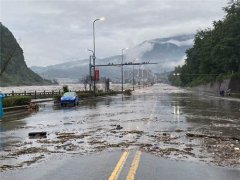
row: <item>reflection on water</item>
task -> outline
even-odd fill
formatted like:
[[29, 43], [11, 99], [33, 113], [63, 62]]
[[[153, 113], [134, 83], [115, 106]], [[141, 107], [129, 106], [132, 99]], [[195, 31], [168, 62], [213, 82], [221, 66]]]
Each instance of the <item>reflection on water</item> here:
[[239, 102], [226, 100], [222, 99], [213, 98], [206, 96], [200, 96], [193, 94], [176, 94], [172, 97], [172, 101], [178, 102], [178, 107], [173, 104], [174, 114], [178, 115], [178, 110], [181, 109], [184, 117], [185, 115], [187, 123], [193, 123], [197, 125], [199, 130], [209, 133], [213, 131], [221, 133], [223, 135], [240, 137], [240, 115]]
[[176, 105], [178, 106], [173, 106], [173, 109], [174, 121], [179, 121], [180, 117], [180, 106]]

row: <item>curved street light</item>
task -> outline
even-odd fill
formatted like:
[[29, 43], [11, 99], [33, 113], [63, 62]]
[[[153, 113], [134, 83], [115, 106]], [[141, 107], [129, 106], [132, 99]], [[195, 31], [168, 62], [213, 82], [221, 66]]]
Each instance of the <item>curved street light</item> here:
[[95, 72], [95, 61], [96, 57], [95, 48], [95, 22], [97, 21], [101, 21], [105, 20], [105, 17], [100, 17], [102, 18], [95, 19], [93, 22], [93, 61], [94, 75], [94, 86], [93, 84], [94, 88], [93, 86], [94, 90], [94, 96], [96, 92], [96, 87]]

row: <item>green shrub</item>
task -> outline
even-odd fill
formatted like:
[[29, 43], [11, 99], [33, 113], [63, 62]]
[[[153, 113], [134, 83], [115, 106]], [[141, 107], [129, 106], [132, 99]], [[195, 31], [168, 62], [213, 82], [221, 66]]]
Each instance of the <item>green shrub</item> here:
[[64, 85], [63, 88], [63, 93], [69, 92], [69, 89], [67, 85]]
[[81, 92], [77, 93], [77, 94], [80, 99], [83, 98], [93, 97], [93, 94], [88, 92]]
[[[76, 92], [79, 98], [80, 99], [94, 97], [94, 96], [93, 92], [87, 91], [78, 91], [80, 92]], [[105, 92], [101, 91], [103, 92], [97, 92], [96, 94], [97, 98], [99, 96], [107, 96], [119, 94], [122, 92], [116, 91], [111, 91]], [[54, 101], [57, 102], [59, 102], [61, 98], [62, 95], [55, 95], [54, 97]]]
[[132, 90], [129, 89], [124, 91], [124, 95], [132, 95]]
[[61, 101], [60, 100], [62, 95], [60, 94], [56, 95], [55, 94], [53, 98], [55, 102]]
[[30, 104], [31, 100], [31, 97], [29, 96], [13, 96], [11, 97], [5, 97], [3, 100], [3, 107], [10, 107], [17, 106], [26, 105]]

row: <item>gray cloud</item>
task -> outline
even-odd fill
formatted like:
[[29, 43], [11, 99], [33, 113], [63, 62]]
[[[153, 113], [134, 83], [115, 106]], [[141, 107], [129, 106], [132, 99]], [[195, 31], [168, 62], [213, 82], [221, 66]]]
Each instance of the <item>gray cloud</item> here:
[[211, 26], [213, 20], [223, 19], [224, 15], [222, 8], [227, 5], [227, 0], [145, 0], [57, 0], [0, 0], [0, 21], [11, 30], [20, 43], [23, 48], [26, 62], [29, 66], [36, 65], [49, 65], [77, 59], [86, 59], [90, 53], [86, 50], [92, 48], [92, 21], [101, 16], [106, 16], [106, 21], [96, 23], [96, 55], [99, 57], [104, 57], [116, 54], [120, 54], [123, 47], [131, 47], [145, 40], [183, 34], [194, 33], [199, 29], [203, 29]]

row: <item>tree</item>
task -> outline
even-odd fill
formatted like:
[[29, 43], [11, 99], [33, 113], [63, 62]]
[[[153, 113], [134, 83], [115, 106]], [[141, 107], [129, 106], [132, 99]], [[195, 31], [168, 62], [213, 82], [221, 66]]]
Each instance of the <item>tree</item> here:
[[[240, 73], [240, 29], [240, 1], [235, 1], [225, 8], [226, 15], [223, 20], [215, 21], [213, 23], [213, 29], [208, 28], [208, 29], [198, 31], [195, 36], [194, 43], [193, 47], [186, 51], [186, 55], [187, 57], [183, 66], [175, 68], [174, 74], [179, 73], [180, 75], [181, 85], [186, 86], [196, 85], [210, 82], [219, 80], [217, 79], [221, 73], [221, 78], [226, 77], [235, 73]], [[176, 78], [170, 77], [170, 81], [174, 84], [176, 83]]]
[[87, 90], [87, 86], [90, 82], [91, 81], [91, 77], [88, 75], [87, 75], [83, 77], [81, 81], [84, 85], [84, 88], [86, 92]]
[[1, 63], [0, 72], [0, 76], [4, 73], [7, 68], [7, 67], [16, 53], [17, 51], [17, 47], [18, 49], [17, 45], [13, 50], [8, 56], [7, 58], [6, 56], [5, 64], [2, 59]]

